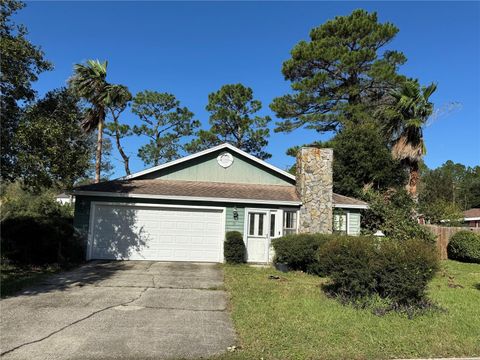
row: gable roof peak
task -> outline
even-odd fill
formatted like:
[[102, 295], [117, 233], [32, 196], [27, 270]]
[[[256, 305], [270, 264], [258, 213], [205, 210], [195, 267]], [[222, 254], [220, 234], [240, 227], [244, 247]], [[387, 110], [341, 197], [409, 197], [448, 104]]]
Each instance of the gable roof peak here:
[[130, 175], [119, 178], [118, 180], [125, 180], [134, 179], [144, 175], [176, 165], [211, 153], [220, 150], [224, 149], [228, 149], [255, 162], [280, 174], [290, 179], [295, 180], [295, 176], [268, 163], [226, 142], [219, 145], [213, 147], [178, 159], [137, 172]]

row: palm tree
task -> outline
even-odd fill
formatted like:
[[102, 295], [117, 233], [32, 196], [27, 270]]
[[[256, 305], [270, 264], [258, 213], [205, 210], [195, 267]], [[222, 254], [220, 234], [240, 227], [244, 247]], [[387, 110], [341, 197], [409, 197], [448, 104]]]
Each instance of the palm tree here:
[[432, 83], [429, 86], [420, 88], [418, 82], [410, 80], [403, 84], [401, 88], [391, 93], [394, 100], [393, 105], [386, 109], [385, 113], [387, 121], [385, 129], [388, 138], [392, 140], [392, 145], [391, 149], [393, 158], [399, 160], [407, 166], [409, 170], [409, 178], [406, 188], [414, 200], [417, 196], [417, 186], [419, 178], [419, 165], [421, 160], [426, 153], [426, 149], [423, 137], [423, 128], [433, 111], [433, 105], [428, 98], [435, 92], [437, 85]]
[[106, 80], [107, 70], [107, 62], [101, 62], [97, 60], [89, 60], [84, 64], [76, 64], [74, 67], [74, 75], [68, 80], [71, 87], [77, 95], [92, 105], [86, 110], [84, 118], [82, 122], [82, 127], [86, 133], [90, 133], [97, 129], [97, 142], [96, 153], [95, 176], [95, 184], [100, 181], [101, 160], [102, 154], [103, 129], [106, 113], [106, 99], [108, 95], [109, 85]]

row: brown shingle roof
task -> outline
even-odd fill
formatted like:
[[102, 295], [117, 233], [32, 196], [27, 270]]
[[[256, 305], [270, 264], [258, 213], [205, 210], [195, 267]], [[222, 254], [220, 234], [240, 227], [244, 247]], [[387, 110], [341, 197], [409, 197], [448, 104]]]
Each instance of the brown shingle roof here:
[[464, 211], [464, 217], [467, 218], [473, 218], [480, 217], [480, 208], [474, 208]]
[[77, 187], [74, 191], [83, 191], [106, 192], [151, 195], [174, 196], [218, 198], [233, 199], [269, 200], [276, 201], [285, 201], [300, 202], [295, 186], [290, 186], [250, 184], [225, 183], [213, 182], [186, 181], [164, 180], [150, 180], [117, 180]]
[[[76, 187], [74, 191], [107, 192], [122, 194], [151, 195], [195, 197], [232, 199], [238, 199], [282, 201], [301, 202], [300, 198], [297, 193], [294, 185], [269, 185], [210, 182], [167, 180], [152, 179], [144, 180], [116, 180]], [[337, 205], [358, 205], [365, 206], [368, 204], [360, 200], [333, 193], [333, 203]]]
[[341, 195], [334, 193], [333, 196], [333, 203], [337, 205], [351, 205], [366, 206], [369, 205], [365, 202], [354, 198]]

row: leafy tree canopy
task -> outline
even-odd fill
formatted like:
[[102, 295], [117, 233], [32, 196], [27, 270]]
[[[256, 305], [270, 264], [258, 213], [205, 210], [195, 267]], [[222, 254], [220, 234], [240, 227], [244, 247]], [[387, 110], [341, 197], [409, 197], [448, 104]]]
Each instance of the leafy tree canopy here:
[[[366, 189], [385, 190], [392, 187], [402, 185], [406, 177], [406, 173], [398, 161], [393, 160], [391, 154], [381, 133], [379, 128], [374, 123], [370, 122], [355, 126], [349, 126], [345, 128], [329, 141], [325, 142], [317, 142], [308, 146], [327, 148], [333, 148], [334, 152], [333, 171], [334, 192], [348, 196], [361, 196]], [[299, 147], [288, 149], [287, 154], [295, 156]]]
[[209, 101], [206, 107], [210, 114], [209, 122], [211, 126], [209, 130], [200, 130], [197, 134], [197, 138], [188, 145], [187, 150], [190, 152], [197, 152], [225, 142], [229, 143], [253, 155], [262, 159], [267, 159], [272, 156], [264, 150], [268, 143], [269, 132], [268, 125], [271, 119], [267, 116], [262, 117], [255, 114], [262, 108], [261, 102], [253, 98], [253, 90], [241, 84], [230, 84], [222, 86], [217, 92], [209, 94]]
[[276, 131], [291, 131], [302, 126], [319, 131], [337, 131], [348, 123], [359, 123], [369, 118], [374, 107], [388, 98], [388, 93], [406, 78], [397, 73], [398, 67], [406, 62], [406, 58], [400, 51], [382, 50], [398, 33], [398, 29], [391, 23], [379, 23], [375, 12], [369, 13], [363, 10], [356, 10], [347, 16], [339, 16], [310, 31], [310, 41], [300, 41], [291, 52], [291, 59], [284, 62], [282, 70], [285, 79], [290, 81], [293, 93], [276, 98], [271, 105], [272, 110], [285, 121], [277, 123]]
[[22, 103], [32, 101], [36, 95], [31, 86], [38, 78], [39, 73], [53, 69], [52, 64], [44, 59], [44, 55], [40, 48], [32, 44], [26, 39], [27, 31], [26, 27], [14, 23], [11, 19], [12, 15], [24, 7], [24, 3], [14, 0], [2, 0], [0, 14], [0, 66], [1, 70], [0, 81], [0, 103], [1, 107], [0, 120], [1, 136], [0, 140], [1, 168], [1, 175], [3, 179], [12, 180], [16, 177], [16, 159], [17, 149], [13, 140], [20, 120], [22, 109]]
[[142, 125], [133, 127], [133, 132], [138, 135], [146, 136], [150, 141], [139, 149], [138, 156], [147, 164], [155, 166], [163, 162], [173, 160], [181, 156], [181, 152], [183, 149], [185, 137], [191, 136], [196, 128], [200, 125], [199, 121], [193, 119], [194, 115], [187, 107], [180, 107], [180, 103], [173, 94], [150, 91], [144, 91], [139, 93], [134, 97], [132, 107], [132, 112], [138, 116], [143, 123]]
[[422, 212], [427, 218], [433, 222], [437, 222], [443, 219], [448, 219], [452, 216], [446, 216], [450, 213], [455, 213], [452, 209], [465, 210], [472, 208], [480, 207], [480, 166], [470, 167], [449, 160], [436, 169], [424, 169], [423, 171], [419, 194], [419, 205]]
[[21, 176], [25, 184], [33, 186], [37, 188], [44, 187], [71, 188], [77, 179], [83, 176], [88, 167], [91, 148], [89, 139], [82, 129], [81, 124], [83, 117], [83, 112], [78, 103], [78, 98], [64, 88], [49, 92], [40, 100], [27, 108], [15, 136], [15, 141], [19, 149], [18, 160]]

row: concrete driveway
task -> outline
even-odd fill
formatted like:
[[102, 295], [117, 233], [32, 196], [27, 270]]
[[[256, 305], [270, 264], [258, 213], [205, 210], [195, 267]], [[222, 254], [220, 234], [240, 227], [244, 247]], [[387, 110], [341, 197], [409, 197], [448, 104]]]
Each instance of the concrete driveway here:
[[235, 334], [227, 307], [227, 297], [223, 289], [223, 273], [220, 267], [214, 264], [170, 263], [142, 261], [90, 263], [75, 270], [53, 276], [37, 287], [26, 290], [17, 295], [0, 301], [0, 348], [3, 359], [172, 359], [207, 357], [226, 351], [228, 346], [235, 345]]

